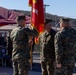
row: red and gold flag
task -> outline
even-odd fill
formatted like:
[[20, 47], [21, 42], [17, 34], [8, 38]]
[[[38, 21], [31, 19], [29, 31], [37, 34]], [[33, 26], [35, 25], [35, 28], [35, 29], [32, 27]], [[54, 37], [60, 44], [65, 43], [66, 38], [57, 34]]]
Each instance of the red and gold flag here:
[[31, 23], [38, 31], [40, 34], [43, 30], [44, 22], [44, 11], [43, 0], [29, 0], [29, 5], [31, 5], [32, 9], [31, 15], [32, 13], [31, 19]]
[[[43, 32], [44, 28], [44, 9], [43, 0], [29, 0], [29, 4], [32, 8], [32, 10], [31, 15], [32, 13], [31, 20], [31, 24], [37, 29], [39, 33]], [[35, 41], [37, 44], [38, 42], [38, 38], [36, 36]]]

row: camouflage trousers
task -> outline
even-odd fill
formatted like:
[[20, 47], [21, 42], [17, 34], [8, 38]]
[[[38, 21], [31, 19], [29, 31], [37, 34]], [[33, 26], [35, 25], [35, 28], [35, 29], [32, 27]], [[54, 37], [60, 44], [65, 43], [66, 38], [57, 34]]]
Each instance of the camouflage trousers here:
[[54, 75], [54, 61], [50, 60], [52, 61], [48, 60], [50, 61], [45, 61], [41, 62], [42, 74], [43, 75]]
[[29, 61], [27, 61], [23, 59], [24, 60], [20, 59], [16, 61], [13, 61], [13, 75], [28, 75], [29, 71]]
[[73, 75], [74, 65], [75, 64], [69, 64], [69, 63], [61, 66], [63, 67], [59, 69], [57, 67], [56, 69], [56, 75]]

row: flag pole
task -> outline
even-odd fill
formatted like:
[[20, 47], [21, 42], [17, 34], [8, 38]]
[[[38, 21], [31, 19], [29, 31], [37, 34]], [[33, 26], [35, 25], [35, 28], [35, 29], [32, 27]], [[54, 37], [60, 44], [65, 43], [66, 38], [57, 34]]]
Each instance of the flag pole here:
[[30, 70], [32, 70], [32, 66], [33, 60], [32, 50], [32, 46], [31, 44], [30, 53]]
[[[32, 70], [32, 69], [33, 57], [32, 49], [32, 45], [31, 44], [30, 51], [30, 70]], [[31, 9], [31, 21], [32, 19], [32, 7]], [[29, 38], [32, 39], [32, 37]], [[32, 21], [31, 24], [32, 26]]]
[[[30, 63], [30, 70], [32, 70], [32, 66], [33, 60], [32, 49], [32, 44], [30, 47], [30, 61], [29, 59]], [[33, 7], [32, 6], [32, 2], [33, 4], [32, 0], [29, 0], [29, 6]], [[32, 26], [32, 15], [31, 18], [31, 23], [30, 23]], [[32, 13], [32, 7], [31, 9], [31, 15]], [[32, 37], [29, 38], [32, 39]]]

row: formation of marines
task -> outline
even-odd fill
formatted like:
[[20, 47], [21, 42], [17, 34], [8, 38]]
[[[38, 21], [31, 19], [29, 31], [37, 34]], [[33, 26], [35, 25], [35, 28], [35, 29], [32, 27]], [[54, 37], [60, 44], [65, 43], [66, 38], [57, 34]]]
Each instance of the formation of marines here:
[[32, 39], [30, 38], [33, 37], [39, 36], [39, 40], [40, 52], [40, 58], [42, 73], [42, 75], [71, 75], [73, 74], [73, 70], [75, 65], [75, 59], [76, 43], [76, 32], [70, 25], [70, 20], [67, 18], [61, 18], [60, 21], [60, 29], [62, 30], [58, 31], [58, 32], [53, 29], [52, 28], [52, 20], [48, 19], [45, 19], [44, 28], [45, 30], [39, 35], [36, 29], [34, 28], [28, 29], [30, 28], [25, 28], [25, 16], [20, 16], [17, 18], [17, 22], [18, 26], [14, 29], [12, 31], [10, 35], [11, 40], [13, 45], [12, 57], [13, 67], [13, 75], [28, 75], [29, 73], [29, 69], [30, 65], [29, 67], [30, 52], [30, 48], [33, 43]]

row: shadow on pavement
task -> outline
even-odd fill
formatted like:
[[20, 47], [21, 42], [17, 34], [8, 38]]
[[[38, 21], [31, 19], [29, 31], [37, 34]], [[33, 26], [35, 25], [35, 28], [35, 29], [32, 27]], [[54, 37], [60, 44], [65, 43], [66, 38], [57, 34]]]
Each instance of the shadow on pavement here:
[[32, 70], [29, 71], [41, 72], [41, 67], [40, 63], [33, 63], [32, 66]]

